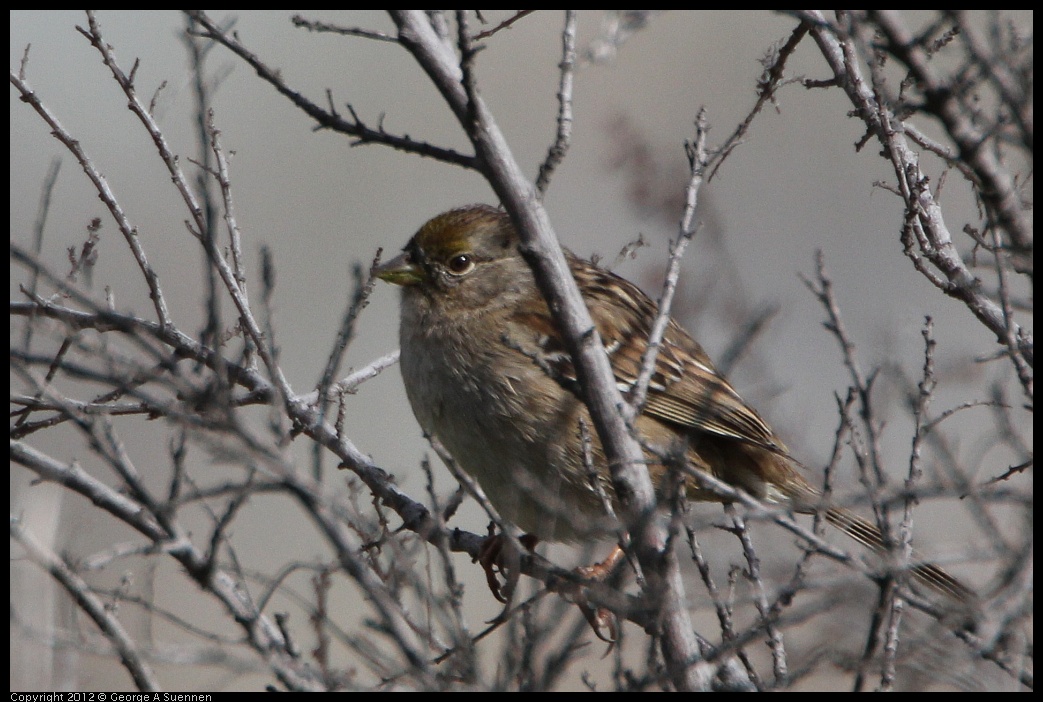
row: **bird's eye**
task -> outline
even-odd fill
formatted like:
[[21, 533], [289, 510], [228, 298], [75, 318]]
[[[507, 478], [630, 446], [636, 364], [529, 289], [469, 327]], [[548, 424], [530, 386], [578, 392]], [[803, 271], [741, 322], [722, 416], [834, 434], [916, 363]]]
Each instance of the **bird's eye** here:
[[463, 275], [469, 273], [475, 266], [474, 255], [465, 253], [454, 256], [449, 262], [448, 267], [449, 271], [455, 275]]

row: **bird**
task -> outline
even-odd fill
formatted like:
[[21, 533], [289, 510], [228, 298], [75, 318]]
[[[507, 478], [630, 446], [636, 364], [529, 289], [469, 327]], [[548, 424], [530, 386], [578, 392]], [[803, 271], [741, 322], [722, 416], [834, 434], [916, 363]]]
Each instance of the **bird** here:
[[[459, 466], [476, 480], [502, 518], [536, 540], [575, 543], [605, 535], [615, 497], [606, 459], [578, 385], [572, 358], [529, 266], [519, 250], [519, 236], [508, 214], [498, 207], [478, 203], [437, 214], [418, 229], [399, 255], [373, 268], [374, 276], [401, 288], [399, 337], [401, 371], [409, 403], [423, 432], [438, 439]], [[716, 368], [707, 353], [674, 319], [668, 320], [643, 406], [633, 422], [653, 484], [662, 493], [671, 474], [669, 456], [682, 456], [686, 470], [709, 475], [768, 504], [798, 513], [817, 514], [868, 549], [885, 556], [889, 546], [877, 525], [843, 507], [824, 504], [823, 493], [803, 476], [804, 468], [769, 425]], [[602, 341], [620, 392], [629, 392], [637, 379], [658, 307], [643, 291], [623, 278], [563, 248], [565, 258]], [[914, 580], [960, 604], [973, 600], [974, 592], [943, 569], [916, 556], [908, 569]], [[724, 502], [725, 498], [688, 476], [682, 489], [687, 500]]]

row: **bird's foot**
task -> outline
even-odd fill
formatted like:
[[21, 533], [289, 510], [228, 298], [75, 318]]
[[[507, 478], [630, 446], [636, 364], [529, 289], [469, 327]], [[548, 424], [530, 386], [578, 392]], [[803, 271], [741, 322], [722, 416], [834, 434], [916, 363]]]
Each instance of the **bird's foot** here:
[[[618, 620], [614, 613], [605, 608], [593, 606], [588, 602], [582, 592], [582, 588], [576, 587], [568, 595], [572, 601], [576, 603], [597, 637], [609, 645], [605, 655], [612, 651], [618, 638]], [[586, 580], [598, 583], [604, 582], [612, 573], [625, 554], [621, 547], [617, 545], [610, 555], [604, 560], [589, 566], [582, 566], [575, 569], [575, 573]]]
[[[489, 534], [484, 541], [478, 555], [474, 560], [480, 564], [484, 571], [489, 589], [498, 601], [505, 604], [508, 602], [520, 575], [519, 556], [515, 548], [511, 548], [511, 542], [502, 534], [495, 533], [495, 527], [490, 525]], [[524, 534], [517, 540], [530, 552], [534, 550], [539, 538], [530, 534]], [[500, 583], [499, 575], [503, 575], [504, 585]]]

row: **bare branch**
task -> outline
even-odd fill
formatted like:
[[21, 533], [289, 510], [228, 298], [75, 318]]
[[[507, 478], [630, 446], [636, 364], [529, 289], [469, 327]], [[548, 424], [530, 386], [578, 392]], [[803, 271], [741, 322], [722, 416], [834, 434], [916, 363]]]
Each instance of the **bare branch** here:
[[[565, 261], [545, 211], [539, 203], [533, 186], [525, 179], [495, 121], [469, 80], [467, 68], [468, 54], [463, 55], [463, 67], [457, 65], [448, 46], [438, 38], [424, 17], [418, 12], [392, 11], [402, 42], [431, 77], [474, 144], [483, 171], [520, 232], [522, 252], [531, 266], [569, 348], [587, 403], [606, 452], [613, 480], [643, 570], [650, 581], [648, 590], [661, 598], [664, 650], [670, 674], [679, 689], [708, 689], [710, 680], [699, 678], [699, 667], [692, 665], [700, 657], [687, 612], [683, 605], [684, 590], [674, 556], [661, 551], [664, 541], [651, 519], [655, 509], [655, 497], [639, 445], [630, 435], [620, 396], [604, 348]], [[469, 39], [461, 26], [460, 40], [466, 49]]]
[[575, 39], [577, 20], [575, 11], [566, 9], [565, 24], [562, 34], [563, 38], [562, 59], [559, 65], [560, 79], [558, 95], [559, 109], [557, 120], [558, 125], [556, 138], [539, 170], [535, 185], [537, 193], [542, 197], [546, 193], [552, 174], [564, 158], [570, 145], [573, 121], [572, 98], [576, 59]]
[[309, 20], [300, 15], [294, 15], [290, 18], [294, 26], [318, 33], [332, 33], [394, 43], [397, 42], [397, 38], [382, 32], [356, 27], [345, 27], [315, 20]]
[[123, 209], [117, 201], [107, 181], [97, 169], [78, 141], [69, 134], [26, 82], [12, 72], [10, 76], [11, 82], [20, 92], [22, 101], [30, 105], [51, 128], [51, 133], [71, 152], [97, 189], [99, 196], [108, 208], [125, 239], [150, 290], [150, 294], [158, 320], [166, 327], [172, 324], [165, 299], [160, 289], [158, 276], [150, 265], [139, 239], [136, 228], [132, 225]]
[[[836, 83], [842, 87], [872, 135], [879, 139], [893, 165], [901, 194], [906, 203], [906, 217], [903, 235], [907, 255], [917, 269], [944, 293], [963, 302], [979, 321], [994, 333], [1001, 345], [1014, 338], [1017, 351], [1028, 367], [1032, 367], [1033, 345], [1031, 333], [1005, 315], [1001, 306], [987, 295], [978, 280], [965, 265], [944, 220], [941, 209], [928, 186], [928, 177], [921, 169], [917, 154], [907, 145], [902, 122], [882, 100], [884, 96], [876, 61], [871, 61], [872, 83], [866, 81], [857, 61], [857, 48], [852, 37], [839, 38], [838, 30], [829, 26], [818, 12], [810, 11], [799, 14], [811, 27], [812, 35], [833, 72]], [[1030, 227], [1024, 221], [1022, 204], [1009, 174], [999, 167], [990, 150], [979, 147], [981, 137], [933, 78], [921, 53], [912, 49], [912, 38], [902, 30], [891, 13], [870, 13], [880, 28], [890, 35], [889, 48], [914, 71], [928, 99], [936, 102], [936, 112], [945, 122], [963, 155], [970, 157], [978, 179], [987, 184], [997, 221], [1018, 248], [1025, 249], [1028, 245]], [[1031, 386], [1022, 375], [1026, 391], [1031, 396]]]
[[221, 28], [202, 11], [188, 11], [189, 15], [203, 27], [202, 35], [221, 43], [253, 67], [261, 78], [267, 82], [318, 123], [319, 128], [341, 132], [358, 138], [360, 144], [383, 144], [402, 151], [432, 158], [471, 169], [477, 168], [477, 163], [473, 157], [413, 139], [406, 135], [399, 136], [388, 133], [383, 128], [373, 129], [362, 123], [352, 110], [354, 120], [348, 121], [332, 111], [324, 110], [285, 83], [278, 71], [267, 66], [235, 37]]
[[131, 675], [139, 690], [156, 692], [161, 689], [152, 669], [143, 659], [132, 638], [120, 622], [90, 590], [87, 584], [61, 558], [44, 547], [26, 528], [18, 519], [12, 516], [10, 520], [10, 532], [13, 539], [24, 548], [26, 553], [32, 560], [50, 573], [53, 578], [61, 584], [77, 603], [116, 646], [120, 659]]

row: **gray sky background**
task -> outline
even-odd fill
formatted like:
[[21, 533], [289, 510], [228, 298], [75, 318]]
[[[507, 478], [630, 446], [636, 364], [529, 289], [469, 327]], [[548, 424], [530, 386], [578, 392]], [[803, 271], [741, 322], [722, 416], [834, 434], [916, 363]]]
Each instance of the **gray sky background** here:
[[[993, 353], [994, 341], [965, 309], [930, 287], [900, 253], [901, 204], [872, 182], [894, 180], [875, 143], [856, 154], [863, 124], [845, 116], [850, 107], [836, 90], [807, 90], [794, 84], [781, 91], [778, 113], [771, 107], [758, 117], [748, 138], [701, 193], [704, 220], [729, 251], [735, 270], [718, 270], [700, 262], [701, 234], [689, 248], [681, 292], [735, 286], [752, 306], [774, 304], [782, 307], [747, 359], [731, 374], [738, 390], [759, 407], [808, 466], [820, 466], [828, 458], [837, 419], [834, 395], [849, 383], [835, 341], [822, 327], [824, 312], [797, 276], [814, 274], [814, 251], [822, 249], [843, 314], [867, 369], [894, 361], [916, 378], [922, 363], [924, 315], [935, 317], [940, 371], [961, 365], [968, 355]], [[390, 256], [428, 217], [455, 206], [494, 199], [486, 183], [476, 174], [374, 145], [353, 147], [346, 136], [312, 130], [311, 121], [223, 48], [212, 50], [209, 71], [225, 75], [213, 103], [223, 147], [234, 154], [231, 170], [249, 269], [258, 271], [258, 247], [271, 246], [277, 265], [276, 332], [284, 367], [295, 390], [308, 392], [319, 377], [352, 287], [352, 262], [368, 264], [379, 246]], [[627, 148], [612, 125], [623, 119], [646, 145], [664, 176], [654, 188], [684, 190], [684, 145], [699, 107], [708, 109], [711, 145], [720, 143], [753, 106], [760, 61], [770, 44], [787, 38], [794, 21], [769, 13], [671, 12], [658, 15], [606, 64], [584, 66], [576, 73], [574, 142], [546, 200], [560, 239], [578, 253], [612, 260], [623, 245], [642, 233], [651, 246], [617, 270], [653, 293], [680, 210], [665, 217], [637, 210], [626, 201], [627, 177], [612, 167], [613, 157]], [[73, 27], [87, 22], [82, 12], [17, 11], [10, 13], [10, 67], [17, 68], [27, 43], [32, 45], [26, 79], [103, 171], [139, 232], [172, 303], [175, 318], [191, 332], [199, 329], [200, 253], [182, 225], [185, 216], [164, 168], [94, 48]], [[308, 32], [291, 26], [289, 12], [235, 11], [239, 38], [292, 85], [322, 105], [327, 87], [340, 109], [349, 102], [365, 122], [427, 141], [470, 151], [449, 111], [410, 56], [394, 44]], [[149, 314], [144, 285], [131, 277], [126, 247], [81, 171], [35, 113], [11, 91], [11, 238], [28, 243], [44, 177], [54, 155], [64, 159], [44, 242], [45, 258], [57, 262], [84, 240], [86, 224], [97, 215], [104, 221], [96, 286], [112, 285], [118, 304]], [[561, 13], [541, 12], [496, 35], [477, 59], [480, 88], [525, 170], [533, 176], [555, 134]], [[191, 93], [179, 13], [102, 11], [101, 28], [126, 71], [138, 57], [137, 89], [146, 98], [165, 80], [157, 105], [158, 122], [184, 165], [195, 155]], [[396, 368], [366, 385], [349, 408], [348, 434], [417, 497], [424, 484], [416, 462], [428, 450], [411, 416]], [[359, 367], [397, 346], [397, 293], [378, 284], [346, 364]], [[940, 535], [939, 553], [958, 551], [962, 520], [926, 505], [917, 525]], [[688, 325], [714, 358], [726, 348], [727, 309]], [[890, 415], [887, 452], [896, 475], [904, 474], [910, 438], [908, 416]], [[258, 518], [239, 524], [239, 534], [254, 524], [263, 538], [257, 549], [301, 549], [298, 536]], [[943, 200], [951, 231], [978, 217], [955, 176]], [[392, 31], [389, 19], [381, 12], [303, 13], [305, 17]], [[92, 534], [72, 511], [55, 527], [75, 550], [91, 550]], [[789, 75], [825, 78], [821, 57], [803, 45], [788, 66]], [[600, 13], [582, 12], [578, 45], [585, 48], [599, 31]], [[935, 403], [940, 408], [973, 399], [943, 382]], [[12, 510], [26, 505], [24, 476], [12, 476]], [[482, 531], [480, 514], [464, 512], [462, 527]], [[25, 274], [17, 270], [10, 283], [12, 300]], [[112, 537], [100, 526], [98, 544]]]

